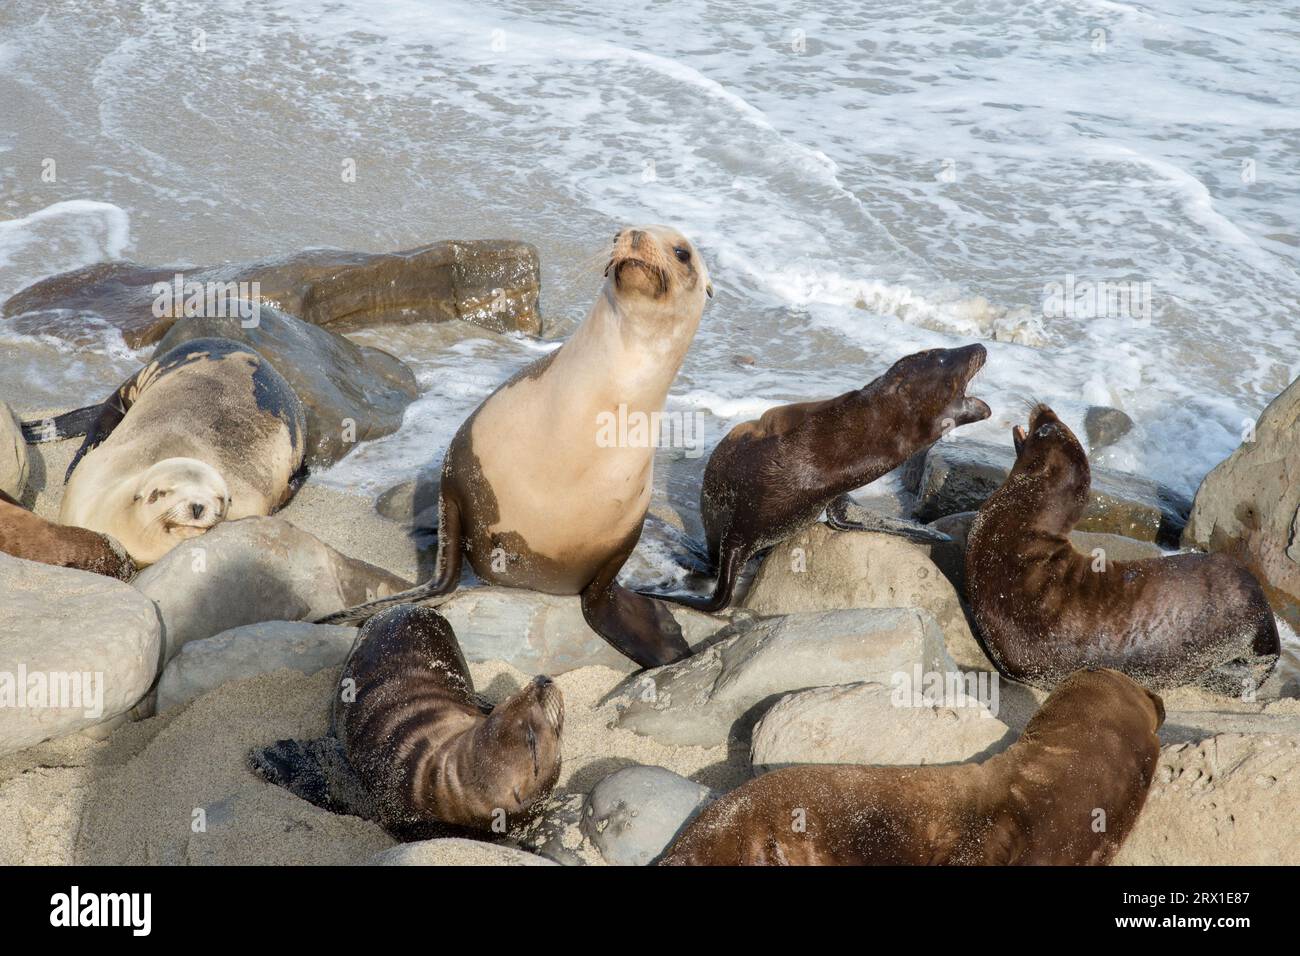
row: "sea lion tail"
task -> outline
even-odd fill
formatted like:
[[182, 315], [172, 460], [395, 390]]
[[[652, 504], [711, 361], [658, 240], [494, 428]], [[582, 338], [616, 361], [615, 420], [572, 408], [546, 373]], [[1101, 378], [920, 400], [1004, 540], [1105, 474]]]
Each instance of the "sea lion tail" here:
[[87, 435], [99, 418], [104, 408], [100, 403], [64, 413], [60, 415], [39, 420], [23, 421], [21, 425], [24, 441], [29, 444], [46, 443]]
[[378, 613], [392, 607], [403, 604], [418, 604], [450, 593], [435, 582], [430, 582], [389, 596], [340, 610], [313, 620], [317, 624], [362, 624]]

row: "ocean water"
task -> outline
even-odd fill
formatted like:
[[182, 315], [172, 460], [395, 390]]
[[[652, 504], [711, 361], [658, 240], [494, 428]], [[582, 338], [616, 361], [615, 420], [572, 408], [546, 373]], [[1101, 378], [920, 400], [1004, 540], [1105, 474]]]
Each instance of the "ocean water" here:
[[[704, 411], [708, 444], [772, 404], [829, 396], [864, 383], [911, 350], [983, 341], [991, 353], [976, 390], [995, 414], [962, 434], [1003, 443], [1029, 397], [1049, 401], [1076, 429], [1090, 403], [1120, 406], [1139, 424], [1104, 460], [1190, 494], [1270, 399], [1300, 373], [1300, 9], [1286, 3], [1205, 0], [1144, 5], [1088, 0], [882, 0], [868, 4], [686, 2], [600, 5], [587, 2], [372, 0], [6, 0], [0, 21], [0, 298], [39, 278], [104, 258], [204, 264], [327, 246], [387, 251], [448, 237], [519, 237], [540, 247], [547, 336], [562, 339], [594, 300], [608, 238], [625, 223], [670, 222], [692, 237], [709, 263], [717, 292], [669, 400], [669, 410]], [[358, 337], [408, 359], [426, 390], [396, 435], [367, 444], [316, 480], [373, 494], [438, 461], [457, 425], [497, 383], [549, 345], [477, 330], [376, 329]], [[0, 397], [20, 407], [73, 406], [100, 399], [142, 360], [110, 332], [81, 347], [0, 331]], [[1051, 307], [1052, 286], [1132, 282], [1140, 308]]]

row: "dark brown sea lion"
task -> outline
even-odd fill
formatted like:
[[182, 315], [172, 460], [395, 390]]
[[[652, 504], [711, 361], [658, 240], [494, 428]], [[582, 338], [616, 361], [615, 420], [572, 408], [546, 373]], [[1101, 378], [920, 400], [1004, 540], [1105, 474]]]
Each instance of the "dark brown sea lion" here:
[[88, 571], [128, 581], [136, 574], [136, 567], [121, 545], [109, 536], [85, 529], [50, 522], [23, 507], [20, 503], [0, 490], [0, 551], [16, 557], [52, 565]]
[[991, 410], [981, 399], [966, 396], [964, 391], [988, 358], [984, 346], [973, 345], [957, 349], [936, 349], [908, 355], [864, 387], [825, 401], [793, 404], [770, 409], [757, 420], [737, 424], [715, 448], [706, 467], [701, 494], [701, 513], [707, 536], [708, 558], [719, 575], [711, 596], [645, 593], [704, 611], [717, 611], [729, 605], [739, 575], [753, 555], [792, 535], [827, 511], [828, 523], [836, 529], [885, 531], [933, 543], [948, 538], [913, 524], [870, 514], [858, 521], [849, 520], [847, 493], [879, 478], [956, 427], [988, 418]]
[[459, 829], [503, 833], [514, 821], [526, 816], [552, 788], [559, 776], [564, 709], [561, 691], [548, 677], [539, 676], [495, 708], [478, 697], [454, 632], [445, 619], [432, 608], [403, 604], [372, 617], [361, 631], [344, 669], [327, 737], [311, 741], [284, 740], [250, 753], [252, 766], [262, 777], [327, 810], [374, 819], [398, 839], [421, 839]]
[[206, 532], [219, 521], [272, 513], [287, 502], [304, 479], [305, 419], [301, 403], [285, 379], [256, 351], [228, 339], [204, 338], [182, 343], [146, 365], [100, 404], [73, 411], [44, 422], [23, 422], [28, 441], [42, 441], [82, 434], [86, 437], [68, 468], [59, 522], [108, 534], [120, 542], [138, 565], [154, 563], [180, 542]]
[[[415, 590], [322, 619], [329, 622], [360, 621], [382, 607], [448, 593], [459, 584], [462, 554], [485, 582], [563, 595], [579, 595], [586, 622], [623, 654], [645, 667], [669, 663], [691, 653], [668, 609], [617, 584], [616, 577], [638, 541], [650, 499], [659, 412], [699, 324], [706, 298], [713, 293], [707, 268], [690, 241], [669, 226], [627, 228], [617, 233], [601, 293], [588, 316], [564, 345], [521, 371], [490, 395], [462, 425], [448, 448], [441, 473], [437, 559], [433, 580]], [[645, 427], [624, 441], [607, 429], [610, 419], [641, 422]]]
[[1017, 426], [1012, 433], [1018, 457], [1006, 481], [981, 507], [967, 536], [966, 593], [978, 629], [993, 661], [1008, 677], [1048, 689], [1080, 666], [1116, 667], [1155, 691], [1196, 681], [1230, 696], [1254, 691], [1272, 671], [1281, 649], [1272, 611], [1257, 580], [1237, 560], [1222, 554], [1183, 554], [1125, 562], [1076, 552], [1068, 538], [1085, 509], [1090, 487], [1089, 459], [1077, 439], [1046, 404], [1031, 411], [1027, 434]]
[[1015, 745], [981, 763], [909, 767], [814, 765], [785, 768], [762, 775], [712, 803], [684, 830], [660, 861], [661, 865], [1098, 865], [1110, 862], [1126, 838], [1144, 805], [1161, 749], [1156, 733], [1165, 718], [1162, 700], [1119, 672], [1099, 668], [1077, 672], [1066, 679], [1038, 710]]

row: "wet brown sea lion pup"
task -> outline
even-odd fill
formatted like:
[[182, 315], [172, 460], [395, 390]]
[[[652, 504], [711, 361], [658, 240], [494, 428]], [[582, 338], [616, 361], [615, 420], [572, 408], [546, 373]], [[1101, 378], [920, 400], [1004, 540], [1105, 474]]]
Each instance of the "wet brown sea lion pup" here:
[[86, 436], [67, 472], [59, 522], [108, 534], [120, 542], [138, 565], [153, 564], [180, 542], [203, 533], [222, 520], [271, 514], [290, 499], [304, 477], [305, 421], [303, 407], [288, 383], [257, 352], [230, 340], [207, 338], [185, 342], [146, 365], [99, 405], [73, 411], [46, 422], [24, 422], [23, 429], [29, 441], [51, 440], [78, 434]]
[[983, 504], [969, 531], [965, 561], [967, 598], [991, 660], [1009, 677], [1047, 689], [1081, 666], [1104, 666], [1120, 669], [1154, 691], [1198, 681], [1212, 689], [1232, 696], [1255, 690], [1271, 672], [1281, 649], [1272, 611], [1257, 580], [1232, 557], [1220, 554], [1182, 554], [1125, 562], [1077, 552], [1068, 539], [1089, 499], [1090, 473], [1087, 455], [1074, 435], [1046, 405], [1039, 405], [1029, 414], [1028, 433], [1017, 426], [1013, 432], [1017, 459], [1005, 483]]
[[398, 839], [421, 839], [453, 827], [500, 833], [550, 792], [560, 772], [564, 702], [559, 688], [547, 677], [538, 677], [494, 708], [477, 697], [454, 631], [444, 618], [431, 608], [404, 604], [373, 616], [362, 630], [344, 669], [328, 736], [314, 741], [284, 740], [250, 754], [252, 766], [264, 778], [327, 810], [375, 819]]
[[956, 427], [988, 418], [991, 408], [980, 399], [966, 396], [964, 391], [988, 358], [982, 345], [954, 349], [934, 349], [906, 356], [864, 387], [825, 401], [794, 404], [771, 408], [757, 420], [737, 424], [715, 448], [706, 467], [701, 492], [701, 513], [707, 536], [708, 558], [718, 574], [711, 596], [644, 592], [653, 596], [712, 613], [730, 604], [737, 579], [750, 558], [813, 522], [825, 511], [831, 528], [882, 531], [930, 543], [949, 539], [920, 525], [870, 514], [860, 521], [849, 520], [847, 493], [879, 478]]
[[660, 862], [664, 865], [1093, 865], [1109, 863], [1126, 838], [1144, 805], [1161, 749], [1156, 732], [1165, 718], [1162, 700], [1119, 672], [1097, 668], [1078, 672], [1066, 679], [1038, 710], [1014, 745], [981, 763], [903, 767], [892, 766], [812, 765], [786, 768], [762, 775], [712, 803], [682, 832]]
[[77, 569], [105, 575], [128, 581], [135, 575], [136, 567], [121, 545], [109, 536], [81, 528], [60, 525], [45, 519], [28, 510], [6, 493], [0, 490], [0, 551], [16, 557], [57, 566]]
[[[501, 386], [464, 422], [450, 444], [441, 473], [437, 559], [432, 580], [417, 589], [323, 619], [332, 622], [362, 620], [379, 608], [447, 593], [459, 584], [462, 553], [484, 582], [564, 595], [580, 594], [585, 621], [618, 650], [645, 668], [669, 663], [691, 653], [668, 609], [619, 585], [615, 578], [638, 541], [649, 503], [660, 410], [695, 333], [712, 286], [703, 260], [688, 240], [671, 227], [649, 226], [622, 230], [616, 236], [601, 293], [584, 321], [562, 347], [533, 363]], [[603, 440], [610, 417], [649, 422], [640, 440], [621, 443]]]

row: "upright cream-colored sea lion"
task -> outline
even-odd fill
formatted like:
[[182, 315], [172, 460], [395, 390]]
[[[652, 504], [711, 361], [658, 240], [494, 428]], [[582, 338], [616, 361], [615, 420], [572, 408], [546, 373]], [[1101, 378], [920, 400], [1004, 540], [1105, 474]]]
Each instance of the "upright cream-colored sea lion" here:
[[548, 678], [539, 675], [495, 708], [478, 697], [454, 632], [448, 622], [432, 608], [402, 604], [368, 620], [344, 668], [328, 736], [310, 741], [283, 740], [250, 753], [251, 766], [260, 776], [327, 810], [375, 819], [398, 839], [420, 839], [447, 831], [449, 827], [500, 833], [533, 811], [552, 788], [560, 772], [564, 708], [561, 690]]
[[790, 767], [761, 775], [709, 805], [677, 838], [661, 860], [661, 865], [1092, 865], [1109, 863], [1129, 834], [1145, 802], [1161, 751], [1157, 732], [1165, 717], [1162, 700], [1118, 671], [1096, 669], [1076, 672], [1058, 686], [1009, 749], [978, 764], [915, 766], [814, 765]]
[[256, 351], [225, 339], [196, 339], [175, 347], [130, 378], [101, 405], [72, 411], [49, 422], [23, 423], [30, 441], [86, 433], [86, 439], [68, 469], [59, 522], [106, 533], [121, 543], [139, 566], [155, 562], [181, 541], [203, 533], [221, 520], [269, 514], [287, 502], [303, 479], [305, 419], [303, 409], [291, 387]]
[[[446, 454], [441, 474], [438, 554], [433, 580], [418, 589], [324, 619], [331, 621], [361, 620], [381, 608], [449, 592], [458, 585], [463, 552], [480, 580], [557, 594], [580, 594], [585, 620], [618, 650], [644, 667], [666, 664], [690, 653], [680, 629], [665, 606], [616, 584], [616, 577], [639, 538], [651, 494], [654, 452], [659, 436], [658, 414], [696, 331], [712, 288], [706, 265], [690, 241], [669, 226], [626, 228], [616, 235], [602, 290], [584, 322], [564, 345], [521, 371], [490, 395], [458, 430]], [[647, 425], [633, 441], [610, 441], [610, 418]]]

